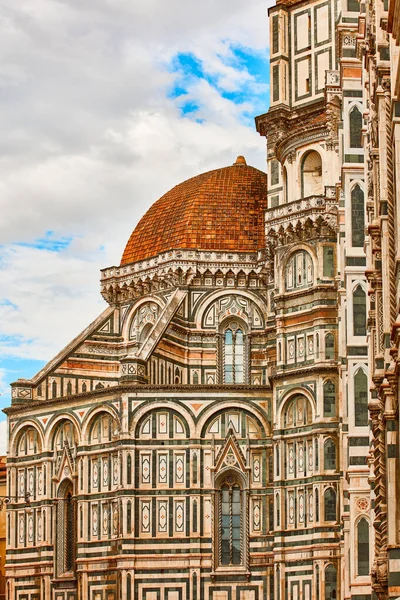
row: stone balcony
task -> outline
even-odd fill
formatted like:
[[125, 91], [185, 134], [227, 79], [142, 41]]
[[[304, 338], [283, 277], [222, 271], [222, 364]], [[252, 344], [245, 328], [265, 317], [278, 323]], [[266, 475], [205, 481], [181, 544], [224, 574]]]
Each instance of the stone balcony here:
[[334, 186], [325, 186], [325, 193], [322, 195], [315, 195], [297, 200], [271, 208], [266, 211], [266, 235], [267, 247], [272, 244], [276, 246], [279, 238], [287, 244], [287, 236], [303, 239], [308, 236], [313, 237], [324, 229], [331, 235], [336, 233], [338, 224], [336, 189]]

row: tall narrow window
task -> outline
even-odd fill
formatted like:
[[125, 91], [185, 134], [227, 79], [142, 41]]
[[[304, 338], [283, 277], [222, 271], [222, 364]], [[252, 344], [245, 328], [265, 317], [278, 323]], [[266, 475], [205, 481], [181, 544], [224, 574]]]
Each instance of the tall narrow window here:
[[315, 490], [315, 521], [318, 522], [319, 520], [319, 492], [317, 487]]
[[336, 400], [335, 385], [332, 381], [328, 381], [324, 383], [323, 390], [323, 402], [324, 410], [323, 408], [324, 417], [336, 417]]
[[337, 571], [334, 565], [331, 564], [326, 567], [325, 572], [325, 600], [336, 600], [337, 596]]
[[333, 440], [329, 438], [324, 445], [324, 470], [336, 470], [336, 446]]
[[323, 246], [323, 276], [331, 278], [334, 277], [334, 250], [333, 246]]
[[132, 600], [132, 583], [131, 576], [129, 573], [127, 576], [127, 600]]
[[357, 557], [358, 575], [361, 576], [369, 575], [369, 524], [365, 518], [361, 518], [357, 526]]
[[349, 116], [350, 126], [350, 148], [361, 148], [362, 146], [361, 132], [362, 126], [362, 116], [360, 110], [356, 106], [352, 108]]
[[363, 247], [365, 234], [364, 233], [365, 224], [364, 203], [364, 192], [358, 184], [351, 190], [351, 220], [352, 242], [352, 247]]
[[278, 15], [274, 15], [272, 19], [272, 51], [273, 53], [277, 53], [279, 49], [279, 19]]
[[75, 569], [75, 538], [76, 534], [75, 511], [75, 501], [73, 497], [73, 491], [72, 482], [66, 480], [62, 485], [57, 505], [58, 511], [57, 517], [58, 531], [57, 533], [61, 542], [58, 546], [57, 553], [57, 574], [60, 575], [68, 573], [72, 573]]
[[272, 69], [272, 90], [273, 102], [275, 102], [279, 100], [279, 65], [274, 65]]
[[283, 172], [282, 170], [283, 178], [284, 196], [284, 202], [287, 203], [288, 203], [288, 184], [287, 171], [286, 167], [283, 167]]
[[224, 336], [223, 362], [224, 364], [224, 383], [231, 384], [237, 384], [244, 383], [244, 335], [242, 330], [233, 322], [230, 327], [225, 331]]
[[368, 426], [368, 383], [367, 376], [362, 369], [359, 369], [356, 374], [354, 378], [355, 416], [355, 426]]
[[230, 484], [229, 479], [235, 479], [228, 476], [227, 481], [222, 484], [220, 492], [219, 522], [220, 524], [219, 530], [220, 538], [220, 564], [226, 566], [238, 565], [242, 564], [242, 532], [243, 528], [242, 517], [242, 491], [237, 483]]
[[353, 294], [353, 332], [354, 336], [366, 336], [366, 294], [361, 285], [358, 285]]
[[53, 381], [52, 384], [52, 396], [53, 398], [57, 397], [57, 386], [56, 381]]
[[324, 496], [324, 521], [337, 521], [336, 502], [336, 492], [330, 487], [325, 491]]
[[128, 453], [127, 458], [127, 484], [130, 485], [132, 480], [132, 462], [131, 455], [132, 454]]
[[328, 333], [325, 337], [325, 358], [328, 360], [333, 360], [334, 358], [335, 351], [334, 342], [334, 338], [333, 334]]
[[70, 381], [67, 384], [67, 389], [66, 391], [68, 396], [71, 396], [72, 394], [72, 385]]
[[321, 157], [317, 151], [310, 151], [305, 154], [301, 164], [301, 194], [302, 198], [308, 197], [314, 195], [320, 195], [323, 193], [322, 178], [322, 164]]

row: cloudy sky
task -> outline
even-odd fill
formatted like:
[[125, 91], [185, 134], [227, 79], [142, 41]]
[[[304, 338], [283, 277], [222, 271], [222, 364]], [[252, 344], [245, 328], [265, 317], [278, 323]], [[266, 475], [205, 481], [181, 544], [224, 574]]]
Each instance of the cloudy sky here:
[[[175, 184], [203, 171], [232, 164], [238, 154], [245, 154], [248, 163], [265, 170], [265, 143], [254, 130], [254, 116], [267, 111], [269, 90], [267, 9], [272, 0], [21, 0], [15, 2], [0, 1], [0, 211], [0, 409], [10, 404], [9, 383], [20, 377], [30, 377], [105, 308], [99, 293], [99, 269], [119, 263], [126, 241], [139, 218], [154, 201]], [[5, 451], [5, 416], [0, 414], [0, 453]]]

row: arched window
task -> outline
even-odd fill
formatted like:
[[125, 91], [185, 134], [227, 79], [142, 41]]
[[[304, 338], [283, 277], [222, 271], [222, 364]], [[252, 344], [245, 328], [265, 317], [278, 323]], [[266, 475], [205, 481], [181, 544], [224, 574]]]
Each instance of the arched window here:
[[302, 198], [314, 195], [319, 195], [323, 194], [322, 177], [322, 164], [321, 157], [317, 151], [309, 151], [304, 156], [301, 165], [301, 194]]
[[332, 381], [328, 381], [324, 383], [323, 390], [323, 411], [324, 417], [336, 417], [336, 400], [335, 385]]
[[87, 390], [87, 385], [85, 381], [82, 385], [82, 393], [85, 393]]
[[181, 382], [181, 380], [180, 371], [178, 367], [175, 368], [175, 373], [174, 378], [175, 376], [174, 383], [176, 384], [180, 384]]
[[334, 360], [335, 350], [334, 338], [333, 334], [329, 333], [325, 336], [325, 359], [330, 360]]
[[354, 336], [366, 336], [366, 294], [361, 285], [358, 285], [353, 293], [353, 332]]
[[319, 467], [319, 449], [318, 438], [315, 438], [314, 444], [315, 462], [315, 470], [317, 471]]
[[291, 256], [286, 266], [286, 286], [287, 290], [309, 287], [313, 285], [313, 266], [312, 259], [309, 253], [303, 250], [298, 252], [297, 252]]
[[282, 173], [283, 177], [284, 198], [284, 202], [287, 203], [288, 203], [288, 184], [287, 171], [286, 167], [283, 167]]
[[357, 183], [351, 192], [351, 220], [352, 242], [352, 247], [363, 247], [365, 234], [364, 233], [365, 223], [364, 200], [364, 193], [360, 186]]
[[331, 564], [326, 567], [325, 572], [325, 600], [336, 600], [337, 596], [337, 571], [334, 565]]
[[361, 518], [357, 525], [357, 572], [359, 576], [369, 575], [369, 524], [365, 518]]
[[336, 445], [334, 441], [330, 438], [325, 441], [324, 446], [324, 470], [336, 470]]
[[280, 502], [279, 495], [277, 492], [275, 497], [276, 513], [276, 526], [279, 527], [280, 527]]
[[243, 543], [245, 525], [243, 517], [244, 507], [245, 506], [242, 489], [236, 477], [232, 474], [227, 474], [221, 484], [219, 491], [218, 521], [219, 531], [219, 564], [225, 566], [242, 565], [244, 562], [244, 541]]
[[350, 124], [350, 148], [362, 148], [362, 138], [361, 134], [362, 126], [362, 115], [358, 107], [354, 106], [350, 112], [349, 118]]
[[315, 589], [316, 593], [315, 597], [318, 598], [319, 598], [320, 586], [320, 570], [319, 565], [316, 565], [315, 570]]
[[53, 398], [57, 397], [57, 386], [56, 381], [53, 381], [52, 384], [52, 396]]
[[131, 484], [132, 480], [132, 462], [131, 455], [130, 452], [127, 456], [127, 484]]
[[276, 464], [276, 476], [279, 477], [280, 475], [280, 455], [279, 448], [278, 444], [275, 448]]
[[367, 376], [361, 367], [357, 372], [354, 378], [355, 416], [355, 426], [368, 426], [368, 381]]
[[319, 493], [318, 488], [315, 488], [315, 521], [318, 522], [319, 520]]
[[129, 573], [127, 576], [127, 600], [132, 600], [132, 583], [131, 576]]
[[58, 539], [62, 541], [57, 547], [58, 551], [57, 556], [57, 574], [60, 575], [69, 573], [73, 574], [75, 567], [76, 526], [75, 519], [75, 501], [73, 497], [73, 485], [71, 481], [65, 480], [61, 485], [59, 489], [59, 496], [57, 504], [57, 515]]
[[132, 506], [131, 501], [128, 501], [127, 504], [127, 532], [128, 534], [131, 533], [132, 529]]
[[223, 336], [223, 371], [224, 383], [229, 384], [240, 384], [245, 382], [245, 343], [243, 330], [240, 327], [236, 322], [232, 322], [225, 330]]
[[324, 493], [324, 521], [337, 521], [336, 498], [336, 493], [333, 488], [329, 487]]
[[72, 385], [70, 381], [68, 381], [67, 386], [67, 391], [66, 389], [67, 396], [71, 396], [72, 394]]
[[309, 424], [312, 420], [312, 412], [310, 403], [306, 397], [302, 395], [297, 395], [290, 401], [284, 413], [284, 428], [289, 429], [295, 427], [301, 427]]

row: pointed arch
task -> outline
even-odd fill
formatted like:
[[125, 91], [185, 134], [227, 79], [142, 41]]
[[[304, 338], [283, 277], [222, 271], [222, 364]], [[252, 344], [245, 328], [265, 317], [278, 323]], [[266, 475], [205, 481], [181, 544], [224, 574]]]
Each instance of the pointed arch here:
[[362, 115], [360, 110], [358, 106], [354, 105], [351, 109], [349, 115], [349, 122], [350, 148], [362, 148]]
[[370, 527], [369, 523], [365, 517], [361, 517], [357, 524], [357, 572], [358, 576], [368, 576], [370, 569], [370, 546], [369, 541], [370, 531]]
[[368, 378], [361, 366], [357, 371], [354, 377], [354, 404], [355, 426], [367, 426], [369, 418], [368, 407]]
[[366, 336], [366, 293], [362, 286], [358, 284], [353, 293], [353, 336]]
[[363, 247], [365, 238], [365, 210], [364, 193], [359, 184], [357, 182], [351, 191], [351, 225], [352, 247]]

